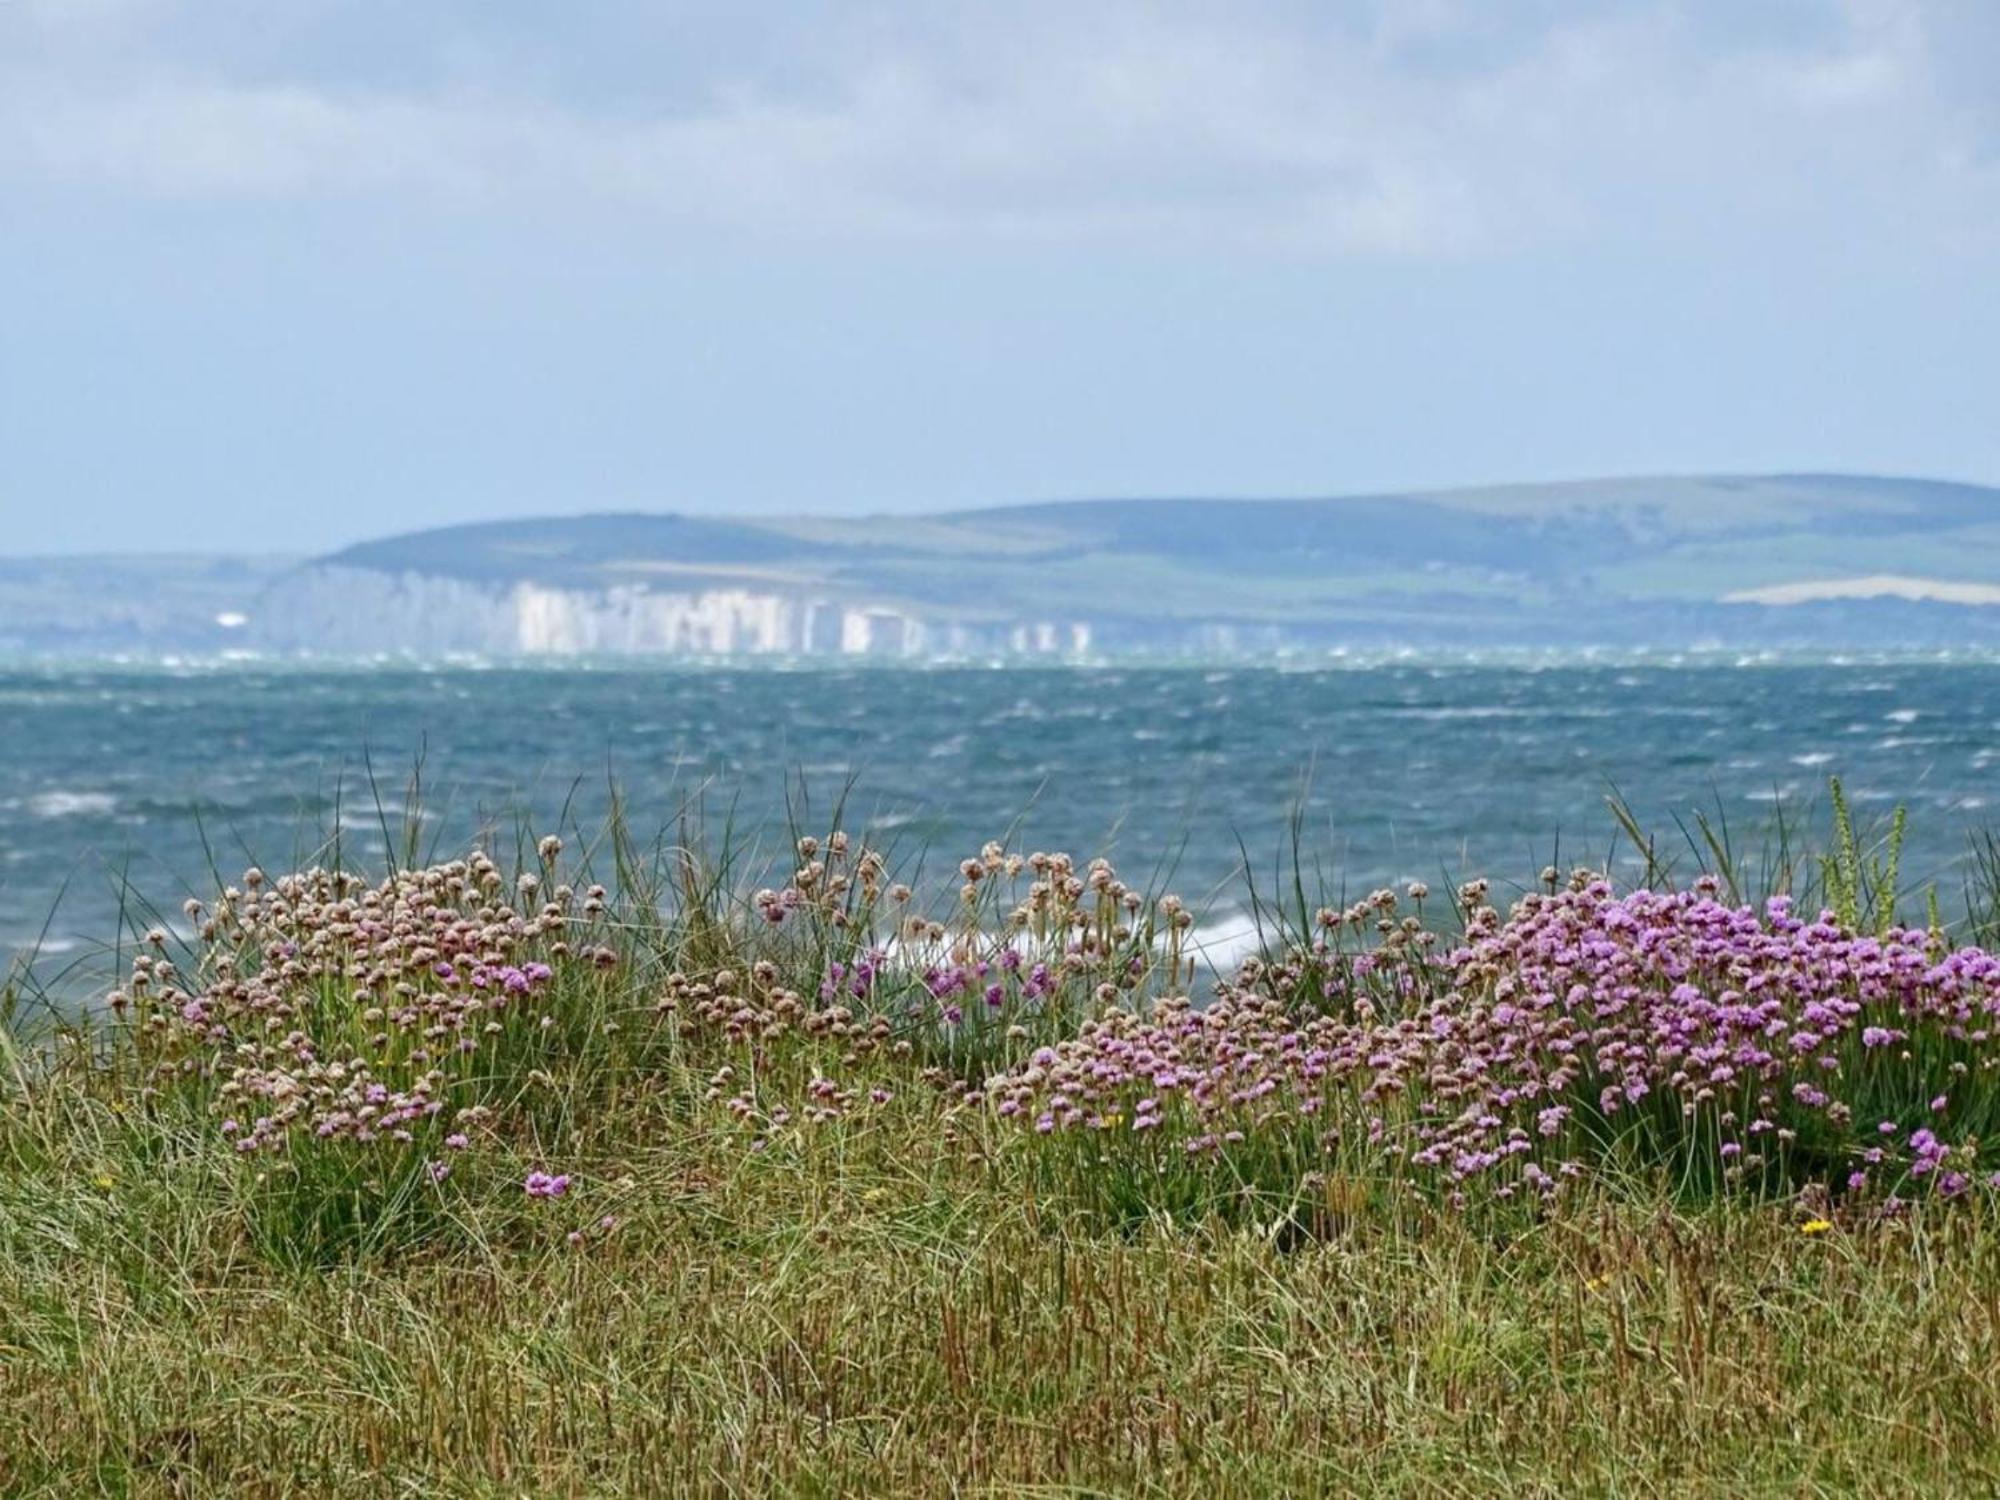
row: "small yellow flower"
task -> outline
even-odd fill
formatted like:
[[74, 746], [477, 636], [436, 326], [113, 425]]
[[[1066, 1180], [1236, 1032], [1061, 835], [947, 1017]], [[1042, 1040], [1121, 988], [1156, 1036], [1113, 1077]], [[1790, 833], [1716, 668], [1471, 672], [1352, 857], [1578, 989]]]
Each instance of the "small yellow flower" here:
[[1587, 1291], [1594, 1293], [1601, 1291], [1608, 1285], [1609, 1278], [1604, 1276], [1594, 1276], [1586, 1280], [1585, 1285]]
[[1108, 1130], [1117, 1128], [1123, 1121], [1123, 1113], [1114, 1111], [1106, 1114], [1101, 1119], [1100, 1128]]
[[1824, 1234], [1834, 1227], [1830, 1221], [1818, 1217], [1807, 1221], [1800, 1226], [1800, 1232], [1808, 1236]]
[[95, 1186], [101, 1190], [109, 1191], [115, 1187], [116, 1183], [115, 1179], [110, 1173], [100, 1172], [93, 1180]]

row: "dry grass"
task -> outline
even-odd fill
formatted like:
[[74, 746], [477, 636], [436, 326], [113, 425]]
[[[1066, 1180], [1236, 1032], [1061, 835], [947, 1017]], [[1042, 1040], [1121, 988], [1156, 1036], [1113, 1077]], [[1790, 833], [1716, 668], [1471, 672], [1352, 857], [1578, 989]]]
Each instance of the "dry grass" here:
[[[250, 1250], [225, 1170], [146, 1170], [147, 1134], [98, 1101], [46, 1096], [7, 1115], [0, 1211], [0, 1477], [8, 1494], [601, 1493], [1662, 1494], [1989, 1492], [2000, 1480], [2000, 1238], [1980, 1207], [1811, 1236], [1784, 1206], [1674, 1208], [1627, 1195], [1575, 1201], [1556, 1219], [1507, 1225], [1417, 1210], [1289, 1246], [1252, 1231], [1160, 1226], [1122, 1237], [1093, 1231], [1031, 1195], [1015, 1168], [942, 1140], [917, 1106], [820, 1149], [746, 1157], [738, 1134], [641, 1109], [617, 1119], [575, 1156], [588, 1186], [546, 1218], [498, 1211], [428, 1251], [313, 1273], [275, 1270]], [[621, 1222], [574, 1248], [565, 1233], [605, 1211]]]

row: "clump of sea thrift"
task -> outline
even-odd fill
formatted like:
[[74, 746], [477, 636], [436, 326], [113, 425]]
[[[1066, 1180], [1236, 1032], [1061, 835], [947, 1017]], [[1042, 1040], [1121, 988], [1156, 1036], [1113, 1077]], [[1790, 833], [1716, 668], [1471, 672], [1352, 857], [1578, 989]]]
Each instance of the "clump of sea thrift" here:
[[270, 881], [254, 868], [207, 911], [194, 904], [200, 938], [192, 973], [184, 974], [158, 950], [138, 957], [126, 989], [110, 997], [114, 1010], [127, 1019], [155, 1090], [186, 1084], [209, 1089], [231, 1147], [244, 1155], [285, 1152], [301, 1141], [358, 1147], [412, 1147], [420, 1137], [446, 1151], [463, 1151], [494, 1121], [487, 1095], [505, 1059], [537, 1051], [535, 1036], [550, 1020], [550, 992], [558, 967], [613, 958], [609, 948], [580, 946], [575, 891], [558, 884], [537, 904], [514, 904], [500, 869], [482, 853], [371, 884], [354, 874], [316, 869]]
[[[151, 938], [113, 1006], [132, 1029], [153, 1090], [197, 1089], [215, 1111], [217, 1137], [244, 1157], [392, 1159], [441, 1186], [459, 1157], [515, 1130], [517, 1112], [554, 1087], [567, 1049], [617, 1040], [621, 1077], [669, 1067], [759, 1152], [783, 1140], [908, 1107], [936, 1109], [946, 1139], [982, 1114], [981, 1145], [1087, 1143], [1086, 1170], [1208, 1175], [1218, 1190], [1256, 1178], [1300, 1190], [1334, 1173], [1404, 1179], [1463, 1203], [1474, 1193], [1545, 1199], [1607, 1161], [1723, 1189], [1804, 1187], [1892, 1203], [1918, 1191], [1954, 1198], [1995, 1177], [1978, 1144], [2000, 1127], [2000, 958], [1909, 928], [1861, 936], [1824, 913], [1808, 921], [1779, 897], [1760, 910], [1724, 902], [1712, 880], [1685, 892], [1617, 891], [1598, 874], [1557, 872], [1503, 915], [1476, 881], [1458, 890], [1459, 933], [1432, 930], [1421, 883], [1325, 910], [1285, 952], [1247, 961], [1204, 1005], [1185, 998], [1196, 977], [1186, 906], [1131, 890], [1108, 863], [989, 845], [957, 866], [932, 907], [889, 880], [884, 858], [840, 835], [799, 841], [792, 877], [708, 929], [708, 945], [622, 976], [608, 892], [562, 883], [557, 839], [537, 845], [538, 867], [509, 876], [484, 854], [371, 882], [318, 869], [273, 880], [253, 869], [210, 908], [191, 906], [201, 939], [189, 975], [168, 960], [168, 935]], [[570, 1178], [536, 1169], [520, 1181], [527, 1197], [562, 1197]], [[579, 1017], [580, 996], [613, 1001]]]
[[1045, 1134], [1086, 1129], [1162, 1141], [1189, 1155], [1220, 1153], [1255, 1132], [1282, 1132], [1426, 1183], [1548, 1195], [1591, 1162], [1609, 1158], [1728, 1185], [1826, 1183], [1850, 1193], [1928, 1179], [1947, 1197], [1969, 1188], [1980, 1138], [2000, 1122], [2000, 960], [1979, 949], [1946, 950], [1933, 933], [1902, 928], [1867, 937], [1840, 928], [1828, 912], [1806, 922], [1779, 896], [1762, 912], [1721, 902], [1712, 881], [1685, 892], [1614, 892], [1607, 880], [1583, 872], [1562, 889], [1527, 896], [1504, 919], [1471, 888], [1465, 935], [1449, 953], [1410, 919], [1396, 920], [1391, 892], [1321, 918], [1324, 933], [1373, 927], [1378, 941], [1357, 950], [1323, 939], [1270, 966], [1252, 961], [1206, 1011], [1175, 1001], [1084, 1025], [1076, 1036], [991, 1079], [983, 1093], [994, 1113]]

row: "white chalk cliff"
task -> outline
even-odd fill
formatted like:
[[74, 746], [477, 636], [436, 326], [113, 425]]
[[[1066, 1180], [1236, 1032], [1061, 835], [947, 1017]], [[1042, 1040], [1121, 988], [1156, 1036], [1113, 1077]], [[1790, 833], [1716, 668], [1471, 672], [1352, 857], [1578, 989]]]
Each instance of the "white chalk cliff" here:
[[864, 657], [927, 657], [971, 653], [1074, 657], [1090, 651], [1092, 631], [1085, 621], [1021, 620], [973, 623], [924, 618], [906, 609], [730, 587], [675, 592], [636, 584], [577, 590], [525, 582], [497, 586], [412, 572], [320, 565], [309, 568], [266, 593], [250, 621], [259, 645], [331, 654], [410, 651], [526, 655], [834, 655]]

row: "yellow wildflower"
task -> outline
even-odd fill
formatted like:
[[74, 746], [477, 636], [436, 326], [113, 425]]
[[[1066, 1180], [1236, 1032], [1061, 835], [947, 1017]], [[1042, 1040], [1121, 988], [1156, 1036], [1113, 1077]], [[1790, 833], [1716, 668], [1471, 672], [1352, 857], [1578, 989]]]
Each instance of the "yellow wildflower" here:
[[1830, 1221], [1820, 1218], [1816, 1218], [1807, 1221], [1800, 1226], [1800, 1232], [1807, 1235], [1818, 1235], [1830, 1231], [1834, 1226]]
[[115, 1178], [107, 1172], [100, 1172], [93, 1180], [96, 1187], [102, 1190], [108, 1191], [114, 1188], [116, 1184]]

